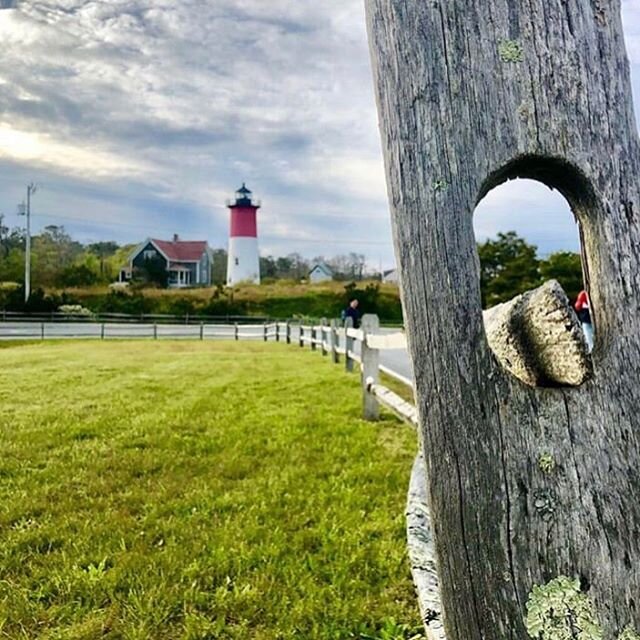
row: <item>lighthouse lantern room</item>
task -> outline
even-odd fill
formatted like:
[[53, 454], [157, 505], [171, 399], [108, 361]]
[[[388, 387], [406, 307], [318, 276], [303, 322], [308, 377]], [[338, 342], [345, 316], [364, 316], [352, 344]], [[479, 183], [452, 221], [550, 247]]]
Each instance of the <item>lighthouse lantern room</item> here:
[[227, 286], [235, 286], [241, 282], [260, 283], [259, 255], [257, 237], [257, 212], [262, 204], [253, 198], [252, 193], [243, 182], [242, 187], [236, 191], [234, 200], [227, 202], [227, 206], [230, 210], [230, 232], [227, 275]]

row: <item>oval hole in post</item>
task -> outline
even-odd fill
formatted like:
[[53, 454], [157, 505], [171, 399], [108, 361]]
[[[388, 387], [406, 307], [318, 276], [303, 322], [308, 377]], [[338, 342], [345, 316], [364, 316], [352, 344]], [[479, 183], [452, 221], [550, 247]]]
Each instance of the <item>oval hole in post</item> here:
[[[589, 291], [588, 260], [583, 246], [581, 225], [585, 224], [596, 200], [586, 179], [567, 162], [535, 157], [523, 157], [493, 174], [483, 185], [474, 214], [474, 225], [478, 246], [485, 330], [490, 347], [503, 367], [529, 386], [578, 386], [588, 379], [592, 371], [590, 352], [593, 346], [593, 325], [588, 312], [584, 312], [584, 290]], [[576, 301], [581, 311], [576, 314]]]

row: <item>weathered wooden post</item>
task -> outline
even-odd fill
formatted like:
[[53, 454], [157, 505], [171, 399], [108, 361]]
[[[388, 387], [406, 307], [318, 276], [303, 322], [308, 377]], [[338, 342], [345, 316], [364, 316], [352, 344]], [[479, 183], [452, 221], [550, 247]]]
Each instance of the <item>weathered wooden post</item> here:
[[361, 373], [363, 400], [363, 416], [365, 420], [374, 421], [379, 419], [379, 404], [374, 394], [369, 391], [370, 385], [379, 383], [379, 350], [370, 348], [367, 344], [367, 334], [376, 334], [379, 330], [379, 319], [377, 315], [369, 314], [365, 314], [362, 319], [361, 327], [363, 332], [363, 339], [361, 345], [362, 371]]
[[263, 325], [263, 341], [266, 342], [268, 341], [268, 325], [266, 320]]
[[239, 339], [239, 326], [237, 322], [235, 322], [234, 325], [234, 337], [235, 341], [238, 341]]
[[287, 320], [286, 323], [286, 344], [291, 344], [291, 324], [289, 320]]
[[300, 322], [299, 327], [299, 347], [304, 347], [304, 340], [303, 336], [304, 328], [302, 322]]
[[317, 339], [317, 326], [316, 324], [312, 322], [310, 334], [311, 336], [311, 340], [310, 342], [312, 351], [316, 351], [317, 347], [316, 341]]
[[338, 325], [336, 318], [331, 320], [330, 340], [332, 359], [334, 364], [339, 364], [338, 341], [338, 332], [337, 323]]
[[321, 352], [324, 357], [328, 354], [325, 337], [326, 334], [327, 320], [326, 318], [322, 318], [321, 323], [321, 329], [320, 333], [321, 337]]
[[354, 343], [354, 339], [348, 335], [348, 330], [353, 328], [353, 317], [347, 317], [344, 323], [345, 347], [345, 369], [348, 373], [353, 371], [353, 360], [349, 355], [353, 350]]
[[[414, 371], [448, 640], [517, 639], [637, 640], [640, 627], [640, 315], [634, 300], [640, 299], [640, 156], [618, 0], [365, 0], [397, 257], [402, 276], [404, 313]], [[535, 179], [564, 194], [581, 224], [585, 264], [597, 334], [591, 378], [579, 387], [529, 386], [505, 371], [491, 354], [482, 322], [477, 257], [472, 221], [475, 205], [494, 187], [514, 177]]]

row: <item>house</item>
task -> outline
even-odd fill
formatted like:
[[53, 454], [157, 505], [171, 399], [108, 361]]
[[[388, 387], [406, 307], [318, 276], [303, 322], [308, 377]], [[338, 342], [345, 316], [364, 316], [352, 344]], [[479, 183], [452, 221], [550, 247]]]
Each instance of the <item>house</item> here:
[[127, 282], [131, 280], [136, 269], [141, 269], [145, 267], [145, 263], [151, 260], [161, 262], [168, 274], [168, 286], [174, 288], [197, 286], [206, 286], [211, 284], [212, 253], [206, 241], [183, 241], [179, 239], [178, 235], [174, 235], [172, 242], [150, 238], [139, 244], [129, 257], [127, 265], [121, 269], [119, 276], [119, 282]]
[[396, 269], [392, 269], [383, 272], [382, 281], [386, 283], [398, 283], [399, 279], [398, 270]]
[[311, 283], [317, 283], [321, 282], [330, 281], [333, 279], [333, 272], [326, 264], [322, 263], [318, 263], [310, 270], [308, 278]]

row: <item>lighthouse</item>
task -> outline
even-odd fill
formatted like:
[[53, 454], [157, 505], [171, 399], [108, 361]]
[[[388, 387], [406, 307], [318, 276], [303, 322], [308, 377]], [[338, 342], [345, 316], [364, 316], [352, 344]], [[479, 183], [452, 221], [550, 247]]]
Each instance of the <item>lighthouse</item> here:
[[254, 200], [251, 192], [243, 182], [242, 187], [235, 193], [235, 200], [226, 203], [230, 211], [230, 232], [227, 275], [227, 286], [234, 286], [241, 282], [260, 283], [259, 258], [257, 236], [257, 212], [261, 205], [259, 201]]

